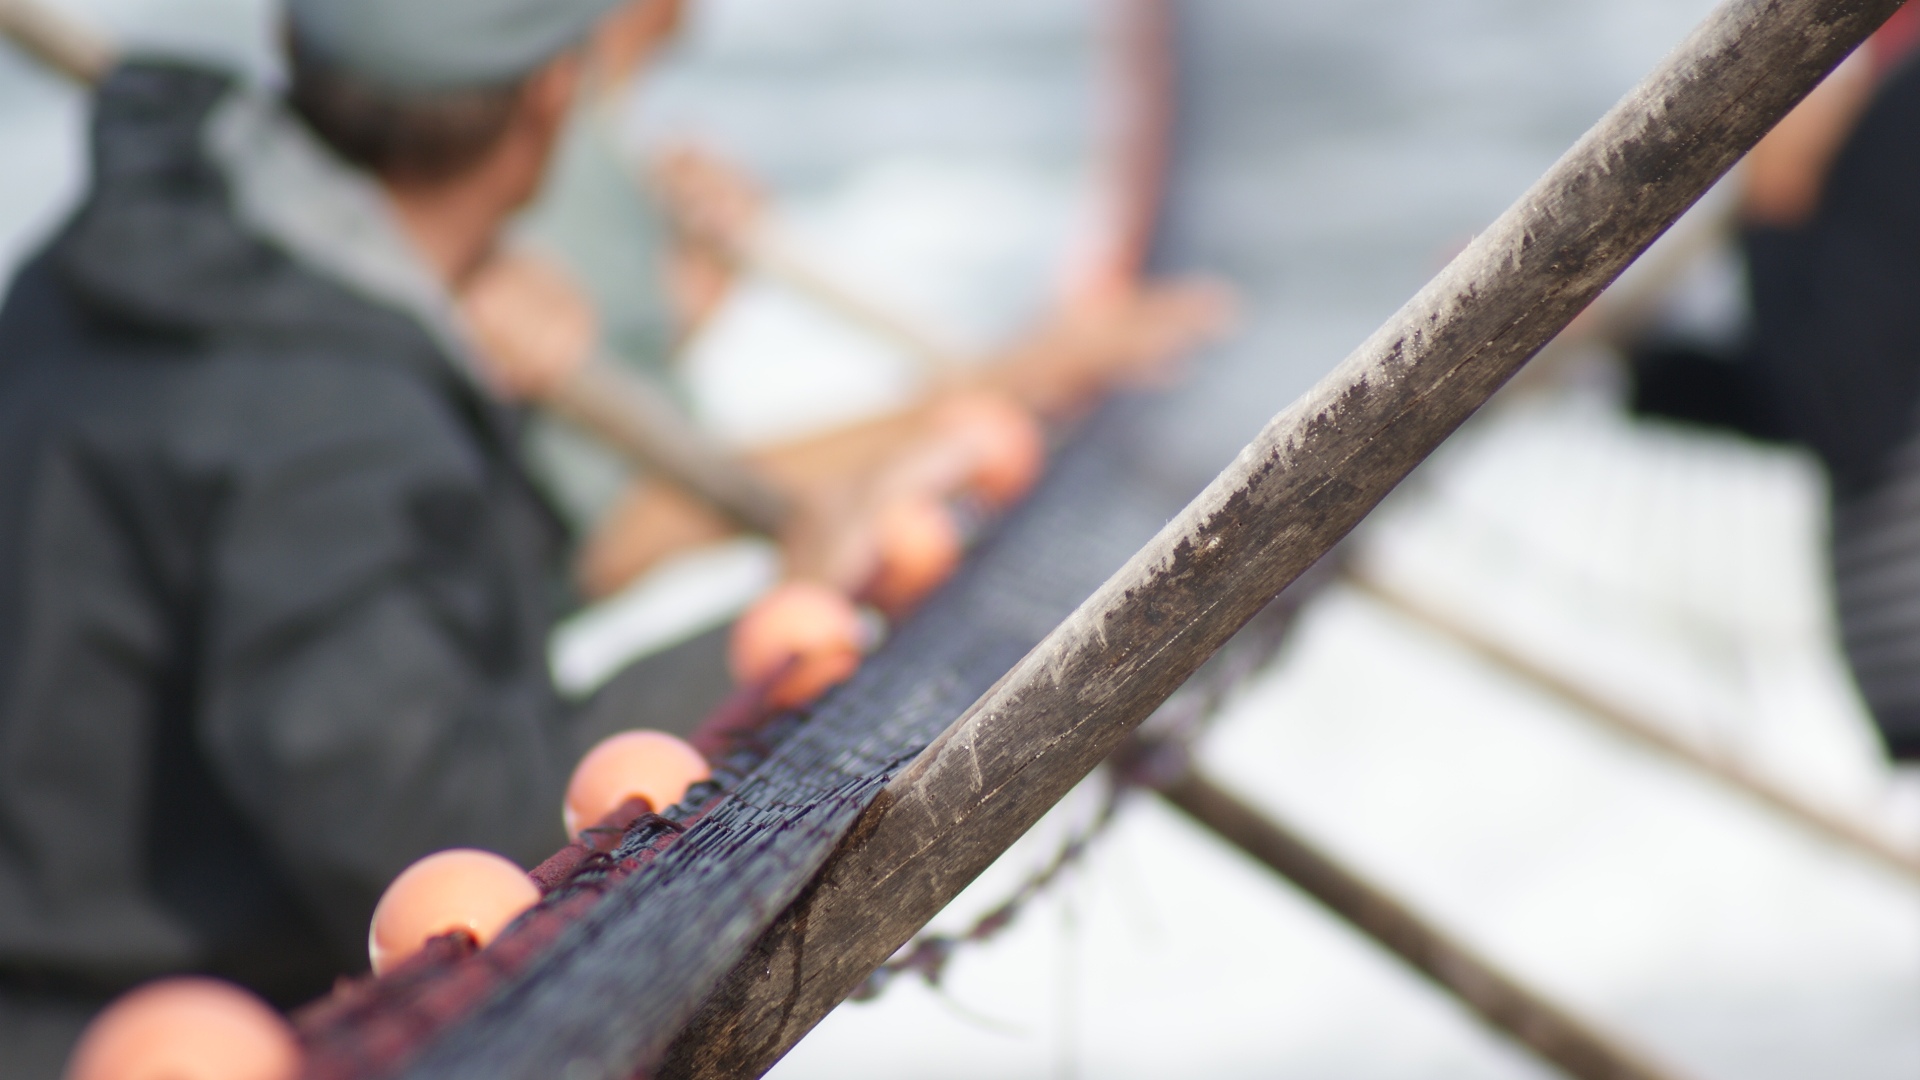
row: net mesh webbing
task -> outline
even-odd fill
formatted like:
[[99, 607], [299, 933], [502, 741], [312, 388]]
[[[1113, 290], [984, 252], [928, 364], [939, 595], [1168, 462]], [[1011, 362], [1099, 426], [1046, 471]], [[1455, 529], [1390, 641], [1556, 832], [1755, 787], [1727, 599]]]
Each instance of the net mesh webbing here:
[[543, 903], [485, 951], [448, 938], [386, 980], [346, 987], [299, 1018], [310, 1048], [309, 1077], [516, 1077], [622, 1077], [660, 1053], [713, 986], [810, 879], [844, 832], [896, 768], [910, 760], [1157, 531], [1193, 492], [1153, 466], [1149, 425], [1156, 401], [1136, 398], [1110, 404], [1059, 454], [1042, 486], [976, 549], [960, 572], [897, 630], [851, 679], [804, 717], [783, 716], [757, 729], [734, 718], [717, 756], [716, 783], [692, 792], [686, 804], [638, 821], [622, 835], [568, 848], [535, 873], [550, 890]]

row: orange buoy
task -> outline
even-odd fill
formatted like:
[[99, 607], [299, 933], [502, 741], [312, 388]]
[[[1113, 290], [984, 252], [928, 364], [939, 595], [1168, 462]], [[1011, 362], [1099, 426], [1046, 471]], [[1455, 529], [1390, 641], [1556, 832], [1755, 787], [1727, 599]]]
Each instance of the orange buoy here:
[[299, 1070], [302, 1054], [290, 1026], [274, 1010], [244, 989], [213, 979], [183, 976], [150, 983], [123, 995], [89, 1024], [67, 1063], [64, 1080], [291, 1080]]
[[567, 836], [576, 838], [583, 829], [596, 825], [632, 797], [644, 799], [655, 812], [678, 803], [692, 785], [711, 777], [710, 767], [702, 755], [685, 741], [660, 731], [635, 730], [619, 733], [602, 740], [582, 758], [573, 773], [566, 793], [563, 815]]
[[376, 907], [369, 932], [369, 954], [374, 974], [384, 974], [417, 952], [430, 939], [452, 931], [466, 931], [483, 948], [506, 926], [540, 899], [538, 888], [522, 869], [503, 856], [475, 849], [450, 849], [430, 855], [411, 864], [389, 885]]
[[952, 575], [963, 555], [963, 542], [960, 529], [951, 511], [939, 500], [915, 495], [890, 502], [877, 516], [874, 525], [878, 567], [870, 591], [875, 604], [892, 614], [911, 607]]
[[971, 490], [991, 507], [1004, 508], [1025, 495], [1038, 480], [1044, 468], [1046, 453], [1045, 436], [1034, 416], [1009, 399], [983, 391], [971, 391], [955, 395], [938, 406], [932, 419], [937, 429], [966, 442], [976, 459], [968, 483]]
[[769, 704], [786, 709], [805, 704], [852, 675], [861, 661], [863, 632], [858, 613], [845, 597], [821, 584], [801, 581], [785, 583], [766, 594], [739, 619], [732, 632], [729, 657], [733, 676], [743, 685], [773, 679], [766, 696]]

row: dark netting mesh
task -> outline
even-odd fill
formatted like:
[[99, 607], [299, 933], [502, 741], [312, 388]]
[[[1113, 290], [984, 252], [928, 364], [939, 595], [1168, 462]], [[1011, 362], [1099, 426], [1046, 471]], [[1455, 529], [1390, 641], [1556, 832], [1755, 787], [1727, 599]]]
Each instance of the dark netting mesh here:
[[849, 681], [805, 716], [754, 717], [736, 705], [702, 734], [717, 763], [716, 782], [690, 793], [688, 803], [564, 850], [537, 871], [547, 898], [484, 952], [449, 937], [387, 979], [346, 987], [300, 1016], [313, 1076], [485, 1077], [621, 1076], [658, 1054], [718, 980], [811, 878], [847, 828], [894, 771], [920, 751], [1159, 529], [1194, 492], [1152, 466], [1152, 400], [1129, 400], [1108, 406], [1060, 453], [1042, 486], [974, 551], [964, 568], [895, 632]]

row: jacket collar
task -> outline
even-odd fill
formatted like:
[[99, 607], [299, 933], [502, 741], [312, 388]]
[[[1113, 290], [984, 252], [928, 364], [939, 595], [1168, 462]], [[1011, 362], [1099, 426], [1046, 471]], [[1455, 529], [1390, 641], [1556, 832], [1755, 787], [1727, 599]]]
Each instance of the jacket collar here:
[[238, 86], [211, 113], [203, 130], [204, 152], [226, 178], [235, 214], [245, 227], [317, 273], [378, 304], [402, 311], [427, 331], [464, 377], [485, 388], [470, 336], [453, 298], [406, 238], [384, 192], [372, 178], [339, 159], [294, 116], [278, 96]]

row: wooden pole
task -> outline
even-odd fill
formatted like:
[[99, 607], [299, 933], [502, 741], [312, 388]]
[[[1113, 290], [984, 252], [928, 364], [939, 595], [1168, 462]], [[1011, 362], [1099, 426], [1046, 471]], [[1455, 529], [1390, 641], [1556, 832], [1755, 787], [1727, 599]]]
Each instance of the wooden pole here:
[[[1109, 178], [1118, 210], [1092, 274], [1102, 286], [1136, 286], [1143, 275], [1160, 205], [1170, 121], [1172, 70], [1163, 47], [1170, 17], [1165, 0], [1125, 0], [1119, 25], [1120, 51], [1131, 71], [1126, 87], [1125, 122]], [[833, 279], [763, 226], [742, 238], [711, 228], [663, 189], [663, 203], [681, 225], [690, 229], [736, 268], [751, 270], [788, 286], [826, 310], [905, 353], [934, 375], [951, 375], [970, 366], [965, 357], [947, 347], [914, 320]]]
[[38, 62], [76, 82], [90, 85], [98, 82], [116, 61], [115, 51], [107, 41], [79, 23], [32, 0], [0, 0], [0, 35], [5, 37]]
[[551, 412], [580, 427], [634, 463], [657, 471], [661, 476], [721, 512], [742, 528], [779, 537], [791, 518], [791, 507], [785, 496], [768, 485], [691, 422], [678, 404], [653, 384], [626, 371], [610, 358], [595, 358], [542, 397], [541, 404]]
[[1349, 569], [1346, 582], [1367, 597], [1455, 643], [1510, 674], [1569, 704], [1579, 713], [1750, 798], [1797, 825], [1913, 880], [1920, 881], [1920, 854], [1878, 830], [1809, 799], [1730, 756], [1717, 753], [1669, 730], [1666, 726], [1607, 699], [1550, 670], [1510, 646], [1371, 576]]
[[1279, 415], [1192, 504], [881, 791], [804, 892], [721, 982], [674, 1044], [661, 1073], [669, 1077], [740, 1077], [762, 1073], [1119, 744], [1125, 736], [1271, 597], [1330, 548], [1693, 202], [1841, 59], [1896, 9], [1903, 0], [1730, 0], [1699, 28], [1455, 260], [1318, 385]]
[[1452, 994], [1485, 1021], [1577, 1080], [1673, 1080], [1678, 1074], [1553, 1001], [1484, 958], [1377, 885], [1345, 867], [1301, 837], [1198, 772], [1190, 770], [1155, 789], [1170, 804], [1247, 855], [1259, 861]]

